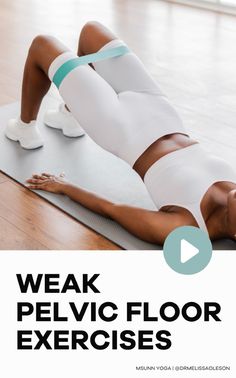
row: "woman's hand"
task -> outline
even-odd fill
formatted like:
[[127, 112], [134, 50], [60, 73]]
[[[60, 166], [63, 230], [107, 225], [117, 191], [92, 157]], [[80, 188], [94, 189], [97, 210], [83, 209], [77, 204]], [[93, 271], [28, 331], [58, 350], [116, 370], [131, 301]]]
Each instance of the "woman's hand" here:
[[64, 174], [57, 176], [47, 173], [43, 173], [39, 175], [35, 174], [29, 179], [25, 182], [29, 185], [26, 186], [30, 189], [38, 190], [42, 190], [54, 193], [63, 194], [64, 194], [64, 189], [66, 185], [66, 182], [64, 178]]

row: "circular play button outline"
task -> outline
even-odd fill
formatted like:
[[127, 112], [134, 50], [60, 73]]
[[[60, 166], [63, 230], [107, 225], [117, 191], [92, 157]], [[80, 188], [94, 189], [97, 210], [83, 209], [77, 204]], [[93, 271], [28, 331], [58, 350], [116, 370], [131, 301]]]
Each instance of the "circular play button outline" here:
[[163, 252], [165, 260], [169, 267], [178, 273], [188, 275], [199, 273], [201, 271], [206, 268], [210, 261], [212, 256], [212, 244], [207, 233], [196, 227], [190, 226], [183, 226], [177, 228], [168, 235], [164, 243]]

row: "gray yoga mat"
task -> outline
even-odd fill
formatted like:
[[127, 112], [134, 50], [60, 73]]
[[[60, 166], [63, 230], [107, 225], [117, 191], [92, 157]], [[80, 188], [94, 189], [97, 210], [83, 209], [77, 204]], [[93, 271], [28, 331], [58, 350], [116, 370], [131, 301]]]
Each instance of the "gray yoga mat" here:
[[[52, 93], [45, 97], [40, 110], [39, 118], [41, 129], [46, 145], [41, 149], [29, 151], [23, 150], [18, 143], [10, 141], [4, 136], [4, 130], [7, 120], [19, 114], [19, 102], [0, 107], [0, 170], [22, 184], [34, 173], [39, 173], [44, 171], [56, 174], [64, 172], [68, 180], [113, 201], [150, 209], [156, 209], [148, 194], [144, 185], [138, 175], [125, 163], [99, 147], [87, 135], [80, 138], [65, 138], [61, 131], [48, 128], [43, 124], [42, 119], [45, 109], [50, 107], [56, 108], [59, 98]], [[144, 242], [133, 236], [115, 222], [104, 218], [88, 210], [64, 196], [38, 191], [37, 194], [78, 220], [125, 249], [130, 250], [149, 250], [162, 249], [162, 247]], [[222, 240], [214, 243], [214, 249], [236, 249], [236, 244], [229, 240]]]

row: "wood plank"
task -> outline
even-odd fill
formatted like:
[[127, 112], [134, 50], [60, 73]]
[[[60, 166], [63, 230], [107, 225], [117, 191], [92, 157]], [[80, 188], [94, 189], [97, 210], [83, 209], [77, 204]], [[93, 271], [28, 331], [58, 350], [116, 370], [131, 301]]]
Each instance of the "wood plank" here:
[[9, 180], [9, 178], [0, 171], [0, 184], [4, 182]]
[[47, 248], [42, 244], [22, 231], [12, 224], [8, 222], [0, 216], [0, 250], [46, 250]]
[[90, 230], [48, 203], [29, 190], [24, 188], [13, 182], [8, 181], [1, 184], [0, 191], [0, 209], [1, 217], [21, 230], [25, 233], [50, 249], [62, 250], [67, 249], [87, 249], [91, 250], [98, 249], [120, 249], [95, 232]]

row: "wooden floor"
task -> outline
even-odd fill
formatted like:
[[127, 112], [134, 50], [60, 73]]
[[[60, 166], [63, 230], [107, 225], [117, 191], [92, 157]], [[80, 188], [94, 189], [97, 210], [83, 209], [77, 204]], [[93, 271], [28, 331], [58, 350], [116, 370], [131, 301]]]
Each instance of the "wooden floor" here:
[[1, 249], [15, 249], [28, 250], [32, 249], [43, 250], [87, 249], [92, 250], [100, 249], [111, 250], [119, 248], [93, 231], [88, 229], [36, 195], [13, 181], [4, 175], [0, 173], [0, 243]]
[[[186, 127], [192, 135], [213, 151], [235, 165], [236, 155], [236, 76], [235, 72], [236, 62], [236, 17], [221, 15], [215, 13], [156, 0], [65, 0], [0, 0], [0, 106], [20, 99], [20, 93], [23, 67], [29, 45], [34, 36], [41, 33], [54, 35], [75, 50], [80, 29], [87, 20], [96, 19], [114, 30], [142, 59], [151, 73], [158, 81], [183, 118]], [[0, 249], [118, 249], [112, 243], [85, 227], [2, 174], [0, 174]]]

